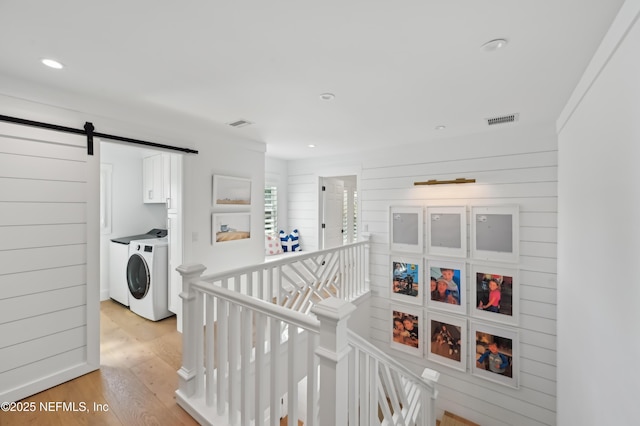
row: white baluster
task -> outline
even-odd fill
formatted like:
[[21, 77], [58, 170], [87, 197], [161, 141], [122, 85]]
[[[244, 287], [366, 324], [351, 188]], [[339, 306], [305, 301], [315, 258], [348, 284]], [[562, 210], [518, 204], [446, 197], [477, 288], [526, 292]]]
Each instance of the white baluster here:
[[254, 383], [255, 391], [255, 402], [256, 412], [255, 416], [256, 420], [255, 425], [264, 425], [264, 410], [266, 402], [266, 396], [265, 387], [268, 380], [268, 370], [266, 367], [266, 359], [265, 354], [266, 338], [265, 333], [267, 322], [266, 315], [256, 312], [255, 317], [256, 337], [255, 350], [256, 354], [255, 359], [255, 379]]
[[[241, 354], [241, 387], [242, 391], [241, 398], [241, 424], [244, 426], [249, 426], [251, 422], [250, 370], [250, 366], [252, 347], [252, 311], [243, 307], [242, 312]], [[256, 376], [259, 373], [255, 371]]]
[[213, 405], [214, 395], [215, 395], [214, 380], [214, 374], [215, 370], [214, 361], [214, 352], [215, 348], [214, 333], [214, 320], [215, 316], [214, 299], [213, 295], [207, 295], [205, 308], [206, 324], [205, 353], [205, 370], [206, 378], [205, 382], [206, 386], [206, 405], [209, 406]]

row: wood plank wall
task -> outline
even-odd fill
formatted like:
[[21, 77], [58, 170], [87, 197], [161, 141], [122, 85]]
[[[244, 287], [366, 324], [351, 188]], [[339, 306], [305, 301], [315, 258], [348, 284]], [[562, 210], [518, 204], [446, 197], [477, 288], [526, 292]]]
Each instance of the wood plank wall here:
[[[301, 238], [315, 231], [314, 203], [318, 176], [344, 175], [359, 169], [360, 229], [372, 233], [371, 258], [371, 279], [372, 287], [370, 340], [419, 373], [425, 366], [441, 371], [437, 409], [454, 412], [481, 424], [531, 426], [556, 425], [556, 323], [557, 137], [553, 125], [523, 128], [514, 127], [485, 134], [402, 147], [385, 152], [363, 152], [338, 171], [331, 159], [291, 162], [289, 166], [289, 224], [301, 228]], [[469, 364], [465, 373], [428, 361], [425, 354], [420, 358], [390, 348], [390, 295], [389, 206], [445, 206], [500, 205], [517, 204], [520, 210], [520, 259], [518, 264], [505, 266], [518, 268], [520, 279], [520, 314], [518, 330], [520, 334], [520, 388], [514, 389], [471, 376]], [[414, 187], [413, 182], [431, 179], [453, 179], [459, 177], [476, 178], [477, 184], [425, 187]], [[471, 269], [467, 260], [467, 283]], [[427, 313], [426, 304], [422, 309], [423, 315]]]
[[[0, 400], [14, 400], [49, 387], [55, 375], [87, 362], [87, 157], [85, 137], [0, 123], [0, 337]], [[70, 378], [66, 372], [61, 380]], [[42, 386], [34, 385], [42, 381]]]

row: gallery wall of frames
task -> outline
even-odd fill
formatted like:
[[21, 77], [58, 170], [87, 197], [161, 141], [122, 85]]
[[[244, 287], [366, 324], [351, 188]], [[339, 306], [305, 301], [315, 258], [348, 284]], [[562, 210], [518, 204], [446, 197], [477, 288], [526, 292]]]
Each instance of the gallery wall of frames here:
[[389, 340], [392, 348], [494, 382], [518, 389], [520, 368], [518, 323], [519, 319], [519, 205], [493, 205], [427, 206], [390, 206], [389, 211], [389, 281], [391, 302], [389, 309]]

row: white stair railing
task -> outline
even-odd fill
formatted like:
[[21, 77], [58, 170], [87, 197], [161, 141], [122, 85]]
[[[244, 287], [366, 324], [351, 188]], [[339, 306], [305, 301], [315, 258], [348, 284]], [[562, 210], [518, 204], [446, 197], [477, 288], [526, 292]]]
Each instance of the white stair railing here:
[[308, 313], [315, 302], [331, 296], [350, 301], [368, 293], [370, 288], [368, 267], [369, 263], [369, 234], [363, 234], [362, 241], [334, 248], [306, 253], [292, 253], [277, 260], [209, 275], [203, 275], [200, 280], [228, 289], [282, 305], [302, 313]]
[[353, 332], [349, 331], [349, 345], [351, 349], [349, 357], [349, 425], [411, 425], [430, 426], [436, 424], [435, 409], [435, 400], [437, 396], [436, 384], [440, 373], [430, 369], [424, 369], [422, 375], [419, 376], [379, 349]]
[[[178, 269], [183, 278], [182, 304], [183, 310], [183, 364], [179, 371], [179, 388], [176, 393], [178, 403], [201, 424], [230, 425], [279, 425], [281, 416], [287, 415], [291, 426], [301, 417], [307, 425], [316, 426], [392, 424], [430, 426], [435, 425], [436, 372], [426, 369], [421, 378], [360, 337], [347, 330], [347, 320], [356, 307], [346, 299], [359, 297], [368, 286], [366, 268], [356, 264], [368, 259], [368, 243], [356, 243], [357, 251], [335, 249], [298, 256], [285, 263], [276, 262], [276, 269], [258, 265], [240, 270], [204, 276], [205, 267], [201, 265], [181, 265]], [[350, 285], [345, 282], [346, 275], [350, 281], [361, 281], [365, 284]], [[338, 269], [332, 268], [334, 258], [340, 259]], [[299, 285], [297, 279], [304, 276], [307, 284]], [[322, 292], [330, 283], [336, 290]], [[265, 278], [277, 274], [278, 280]]]
[[[356, 305], [333, 297], [321, 301], [312, 308], [313, 317], [296, 311], [199, 280], [199, 274], [205, 269], [201, 265], [183, 266], [178, 268], [183, 276], [183, 310], [185, 314], [183, 334], [183, 364], [179, 372], [179, 388], [176, 393], [177, 402], [201, 424], [230, 425], [280, 425], [280, 418], [286, 415], [290, 425], [297, 425], [298, 418], [304, 418], [305, 425], [332, 426], [346, 424], [347, 406], [346, 388], [348, 377], [348, 351], [346, 322]], [[280, 412], [285, 398], [287, 405], [286, 413]], [[301, 405], [306, 413], [298, 412]]]

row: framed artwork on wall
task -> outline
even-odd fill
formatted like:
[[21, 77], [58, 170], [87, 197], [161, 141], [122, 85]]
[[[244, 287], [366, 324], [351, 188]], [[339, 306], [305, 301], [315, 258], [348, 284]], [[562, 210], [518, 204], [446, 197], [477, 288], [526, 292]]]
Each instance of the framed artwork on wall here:
[[505, 268], [501, 266], [473, 264], [471, 268], [470, 280], [471, 284], [471, 315], [474, 317], [503, 323], [511, 325], [518, 325], [519, 315], [519, 282], [517, 269]]
[[390, 310], [390, 342], [391, 347], [419, 357], [423, 357], [422, 338], [420, 331], [422, 328], [422, 310], [419, 308], [414, 308], [409, 306], [395, 305], [391, 305]]
[[407, 257], [400, 255], [391, 255], [390, 259], [391, 293], [391, 298], [397, 300], [419, 305], [422, 305], [423, 294], [424, 290], [424, 275], [422, 272], [422, 259]]
[[460, 314], [466, 314], [466, 295], [467, 291], [466, 278], [466, 266], [465, 262], [461, 262], [446, 260], [428, 258], [426, 261], [426, 274], [425, 281], [429, 280], [429, 290], [426, 294], [428, 307]]
[[519, 258], [519, 208], [516, 204], [507, 206], [471, 206], [471, 258], [481, 260], [503, 262], [517, 263]]
[[427, 235], [427, 254], [435, 256], [443, 256], [460, 257], [465, 258], [467, 255], [467, 231], [466, 206], [443, 207], [437, 206], [427, 206], [426, 211]]
[[517, 389], [519, 385], [519, 338], [517, 330], [494, 326], [478, 322], [470, 321], [470, 330], [473, 352], [471, 369], [472, 375], [479, 377]]
[[215, 213], [211, 215], [212, 229], [212, 244], [222, 243], [245, 240], [251, 238], [251, 215], [248, 213]]
[[423, 253], [423, 237], [424, 233], [423, 222], [423, 207], [418, 207], [392, 206], [390, 209], [390, 250], [396, 252], [400, 252]]
[[429, 312], [427, 316], [427, 326], [428, 338], [427, 359], [456, 369], [461, 371], [466, 372], [467, 362], [467, 322], [466, 318], [456, 317], [433, 312]]
[[212, 180], [212, 206], [218, 208], [241, 207], [249, 207], [251, 204], [251, 180], [244, 178], [219, 175], [213, 175]]

